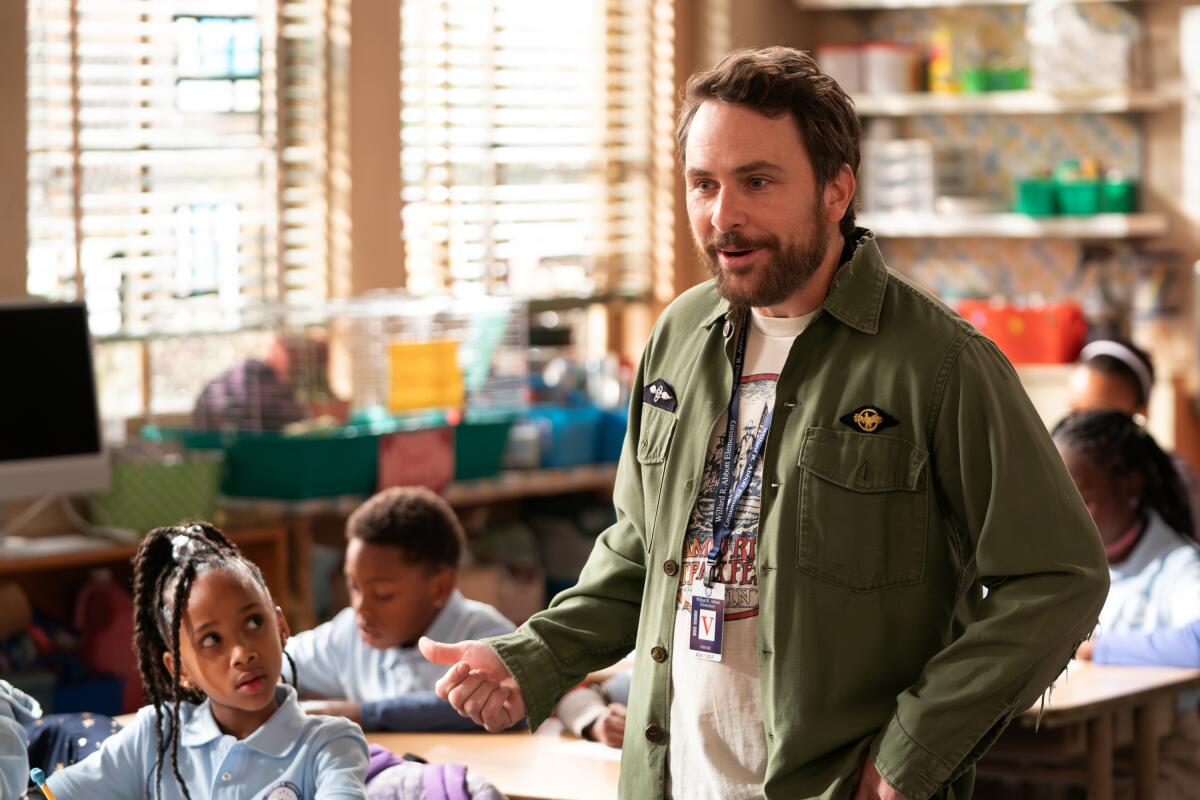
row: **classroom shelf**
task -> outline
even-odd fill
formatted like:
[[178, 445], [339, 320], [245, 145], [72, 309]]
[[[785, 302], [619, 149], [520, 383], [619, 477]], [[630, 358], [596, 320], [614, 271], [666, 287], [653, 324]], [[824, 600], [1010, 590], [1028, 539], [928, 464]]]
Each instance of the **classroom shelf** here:
[[591, 491], [610, 491], [615, 481], [616, 464], [603, 464], [560, 469], [548, 469], [525, 471], [507, 471], [494, 478], [452, 483], [442, 494], [452, 506], [461, 507], [534, 497], [542, 497], [574, 492]]
[[1097, 94], [1055, 94], [1038, 91], [1002, 91], [969, 95], [920, 92], [856, 96], [853, 101], [860, 116], [891, 116], [896, 117], [935, 114], [992, 114], [1025, 115], [1089, 113], [1107, 114], [1149, 113], [1177, 106], [1181, 102], [1182, 92], [1177, 86], [1159, 89]]
[[1160, 236], [1168, 231], [1168, 221], [1163, 215], [1147, 213], [1135, 214], [1101, 214], [1090, 216], [1031, 217], [1023, 214], [1003, 213], [968, 215], [948, 215], [932, 213], [888, 214], [859, 214], [859, 224], [884, 237], [901, 238], [962, 238], [971, 237], [1025, 239], [1040, 238], [1098, 240], [1132, 239]]

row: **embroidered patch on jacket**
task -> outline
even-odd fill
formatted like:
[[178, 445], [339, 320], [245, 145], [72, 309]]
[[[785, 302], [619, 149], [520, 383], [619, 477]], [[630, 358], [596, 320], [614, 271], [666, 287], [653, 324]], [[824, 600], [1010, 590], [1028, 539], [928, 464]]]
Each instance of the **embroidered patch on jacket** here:
[[841, 417], [839, 421], [855, 430], [866, 433], [873, 433], [899, 424], [899, 421], [883, 410], [875, 406], [865, 405]]
[[651, 383], [646, 385], [643, 389], [643, 402], [669, 412], [674, 412], [677, 407], [677, 399], [675, 391], [667, 382], [661, 379], [657, 379]]
[[263, 800], [300, 800], [301, 797], [299, 788], [290, 782], [283, 782], [271, 788]]

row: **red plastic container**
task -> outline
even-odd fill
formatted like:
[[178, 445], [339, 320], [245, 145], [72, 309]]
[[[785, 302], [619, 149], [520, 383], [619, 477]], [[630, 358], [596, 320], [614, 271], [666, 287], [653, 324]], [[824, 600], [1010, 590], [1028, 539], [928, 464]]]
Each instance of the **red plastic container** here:
[[1074, 303], [1060, 303], [1031, 307], [995, 303], [984, 300], [963, 300], [956, 305], [958, 312], [995, 343], [1014, 364], [1027, 364], [1070, 363], [1076, 359], [1083, 345], [1087, 329], [1087, 323], [1079, 306]]

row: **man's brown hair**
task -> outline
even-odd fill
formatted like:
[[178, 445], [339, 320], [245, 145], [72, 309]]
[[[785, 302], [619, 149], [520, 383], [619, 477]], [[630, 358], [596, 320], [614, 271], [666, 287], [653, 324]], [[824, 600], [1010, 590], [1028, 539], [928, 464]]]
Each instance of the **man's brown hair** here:
[[[757, 50], [739, 50], [725, 57], [714, 69], [692, 75], [685, 88], [675, 134], [678, 156], [683, 162], [689, 129], [697, 110], [704, 101], [714, 100], [745, 106], [773, 119], [789, 112], [795, 120], [815, 173], [819, 194], [846, 163], [856, 175], [860, 161], [861, 126], [852, 101], [833, 79], [819, 71], [815, 62], [807, 52], [787, 47], [771, 47]], [[855, 201], [852, 197], [839, 226], [844, 237], [851, 237], [855, 228]]]
[[453, 510], [445, 500], [428, 489], [416, 487], [400, 487], [385, 490], [368, 499], [351, 514], [346, 524], [346, 536], [372, 544], [397, 547], [413, 562], [435, 567], [447, 566], [457, 568], [464, 548], [465, 538], [461, 524]]

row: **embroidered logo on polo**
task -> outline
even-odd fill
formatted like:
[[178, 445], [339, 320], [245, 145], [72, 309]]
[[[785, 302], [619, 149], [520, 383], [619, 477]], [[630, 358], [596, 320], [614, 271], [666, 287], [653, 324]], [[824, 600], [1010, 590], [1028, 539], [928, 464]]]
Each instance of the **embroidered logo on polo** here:
[[866, 433], [875, 433], [884, 429], [898, 425], [899, 421], [883, 410], [876, 406], [864, 405], [839, 418], [839, 421], [855, 430]]
[[300, 800], [301, 796], [299, 789], [296, 785], [290, 782], [283, 782], [271, 788], [265, 796], [263, 800]]
[[657, 379], [643, 388], [643, 402], [669, 412], [674, 412], [677, 407], [677, 398], [674, 388], [663, 379]]

